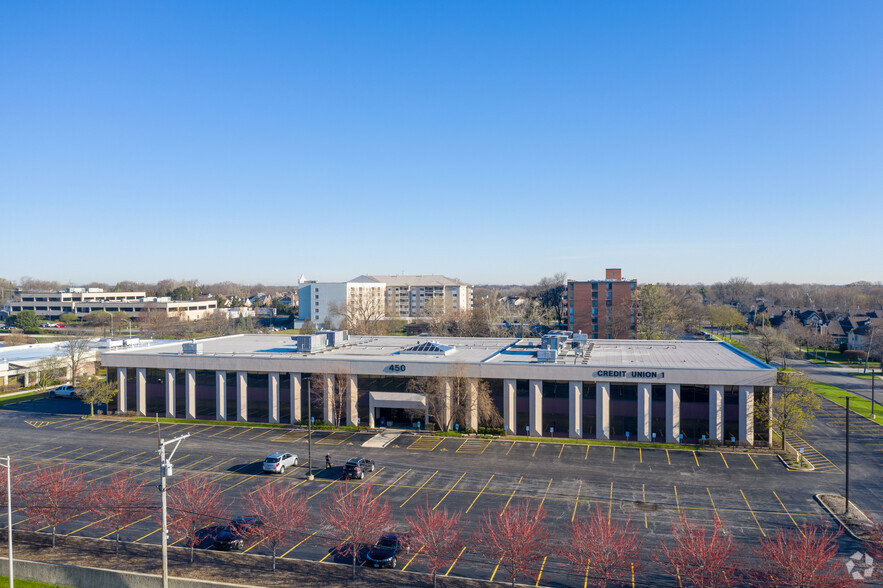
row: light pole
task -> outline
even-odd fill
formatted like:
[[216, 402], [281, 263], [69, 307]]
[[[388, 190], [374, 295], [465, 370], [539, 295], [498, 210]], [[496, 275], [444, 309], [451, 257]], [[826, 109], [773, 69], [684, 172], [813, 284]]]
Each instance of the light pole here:
[[849, 411], [849, 407], [850, 397], [846, 396], [842, 396], [846, 402], [845, 406], [846, 414], [845, 434], [846, 440], [845, 446], [846, 448], [846, 458], [845, 481], [845, 505], [844, 514], [848, 516], [849, 510]]
[[12, 489], [11, 466], [11, 457], [8, 456], [4, 458], [0, 458], [0, 466], [5, 467], [7, 471], [7, 518], [8, 540], [8, 565], [9, 587], [13, 588], [14, 577], [13, 568], [13, 537], [12, 514]]
[[[158, 441], [158, 452], [161, 461], [160, 468], [161, 481], [159, 487], [161, 494], [162, 520], [162, 526], [161, 530], [162, 538], [162, 582], [163, 588], [168, 588], [168, 568], [167, 497], [166, 498], [167, 487], [166, 483], [167, 477], [173, 475], [172, 458], [181, 441], [189, 437], [190, 433], [166, 441], [159, 437], [160, 433], [160, 427], [157, 414], [156, 418]], [[165, 447], [170, 444], [174, 444], [170, 454], [166, 458]]]
[[307, 380], [307, 387], [308, 405], [307, 409], [308, 429], [308, 474], [307, 479], [312, 481], [314, 478], [312, 471], [312, 461], [311, 457], [312, 445], [312, 433], [311, 400], [312, 377]]

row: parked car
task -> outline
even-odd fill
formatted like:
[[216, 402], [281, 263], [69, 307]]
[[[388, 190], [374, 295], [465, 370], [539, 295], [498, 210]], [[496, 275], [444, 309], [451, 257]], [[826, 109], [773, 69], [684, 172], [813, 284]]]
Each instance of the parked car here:
[[258, 517], [251, 516], [233, 518], [229, 525], [225, 526], [215, 537], [213, 543], [214, 549], [227, 551], [234, 550], [241, 550], [244, 545], [244, 537], [252, 526], [258, 526], [264, 524]]
[[397, 568], [397, 556], [403, 552], [409, 552], [409, 547], [406, 535], [392, 533], [383, 535], [380, 539], [369, 551], [366, 558], [366, 565], [379, 568], [384, 567]]
[[276, 452], [267, 457], [263, 463], [263, 472], [284, 474], [286, 467], [296, 467], [299, 465], [298, 456], [294, 454], [285, 452]]
[[63, 385], [51, 389], [49, 393], [49, 398], [61, 397], [72, 398], [76, 398], [79, 392], [71, 385]]
[[363, 479], [366, 471], [371, 472], [375, 471], [375, 464], [373, 460], [362, 458], [351, 458], [343, 467], [343, 474], [345, 479], [353, 478], [358, 479]]

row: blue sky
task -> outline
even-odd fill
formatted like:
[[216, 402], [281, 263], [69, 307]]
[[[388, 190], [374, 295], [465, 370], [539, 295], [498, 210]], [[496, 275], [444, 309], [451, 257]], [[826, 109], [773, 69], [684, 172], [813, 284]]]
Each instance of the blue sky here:
[[302, 272], [314, 280], [344, 280], [362, 273], [441, 273], [475, 283], [530, 283], [559, 271], [577, 280], [603, 277], [604, 267], [622, 267], [626, 277], [645, 282], [709, 283], [740, 275], [759, 281], [844, 283], [882, 280], [880, 213], [883, 194], [883, 3], [879, 2], [504, 2], [5, 2], [0, 5], [0, 190], [3, 246], [0, 276], [15, 280], [27, 276], [70, 282], [176, 279], [292, 284]]

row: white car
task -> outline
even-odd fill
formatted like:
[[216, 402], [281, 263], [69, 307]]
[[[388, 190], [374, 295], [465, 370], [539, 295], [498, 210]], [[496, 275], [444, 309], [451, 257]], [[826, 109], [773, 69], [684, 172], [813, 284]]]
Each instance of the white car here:
[[78, 395], [78, 391], [71, 385], [64, 385], [56, 387], [50, 390], [49, 395], [50, 398], [61, 397], [72, 398], [76, 398]]
[[263, 463], [263, 471], [271, 473], [277, 473], [284, 474], [286, 467], [297, 467], [299, 463], [297, 455], [285, 452], [276, 452], [265, 459]]

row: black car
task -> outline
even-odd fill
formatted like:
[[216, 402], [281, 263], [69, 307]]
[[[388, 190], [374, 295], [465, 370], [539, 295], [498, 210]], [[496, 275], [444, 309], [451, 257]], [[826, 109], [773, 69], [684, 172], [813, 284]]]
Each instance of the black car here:
[[214, 549], [227, 551], [234, 550], [239, 550], [243, 548], [244, 544], [243, 536], [246, 535], [251, 527], [263, 524], [259, 518], [252, 516], [235, 518], [217, 534], [214, 540]]
[[373, 460], [362, 458], [353, 458], [346, 462], [346, 463], [343, 467], [343, 475], [345, 479], [353, 478], [358, 479], [363, 479], [365, 472], [372, 472], [376, 469]]
[[366, 566], [397, 568], [397, 556], [401, 553], [410, 551], [406, 536], [401, 534], [385, 534], [380, 539], [369, 551], [366, 558]]

